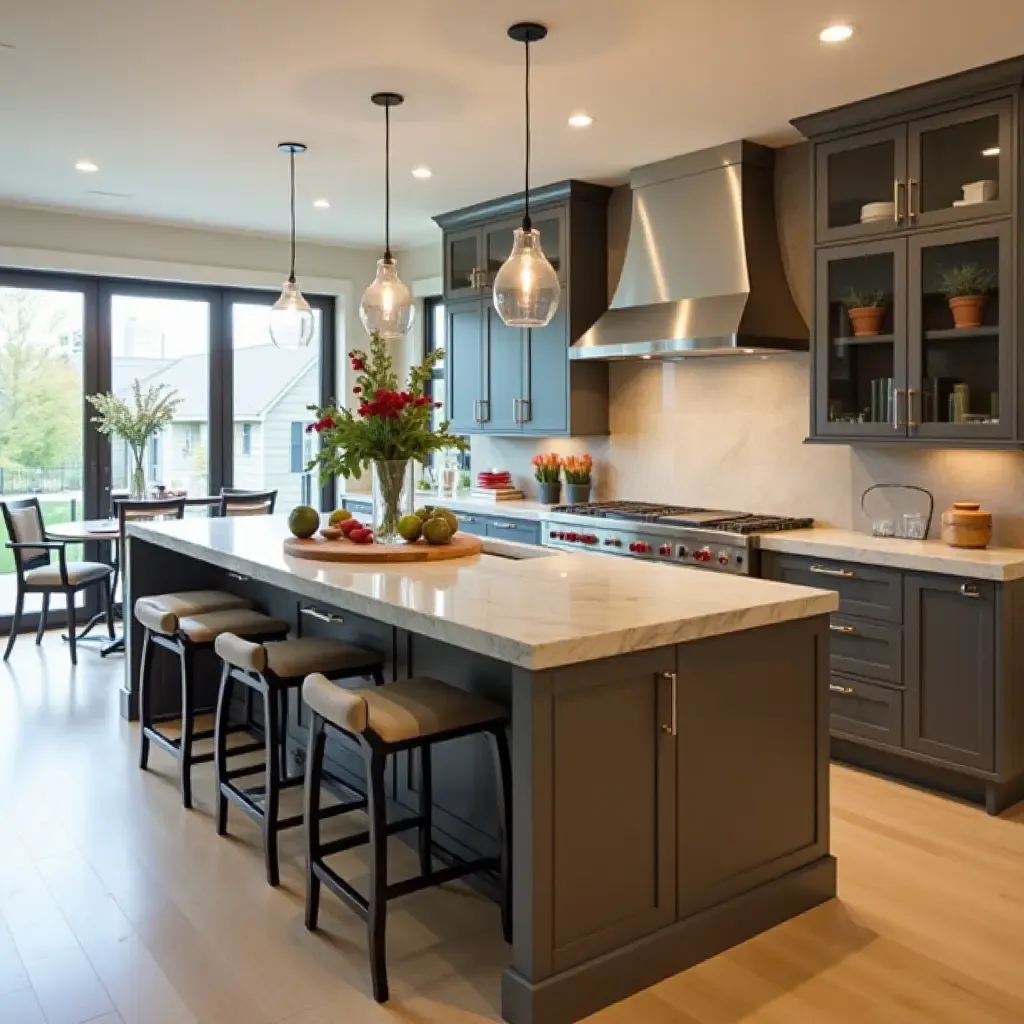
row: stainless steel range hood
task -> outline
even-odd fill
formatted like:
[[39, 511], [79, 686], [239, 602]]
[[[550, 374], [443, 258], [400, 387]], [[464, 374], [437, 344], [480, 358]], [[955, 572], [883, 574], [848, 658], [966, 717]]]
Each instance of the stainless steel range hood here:
[[569, 349], [572, 359], [681, 358], [753, 354], [808, 350], [808, 330], [792, 299], [781, 262], [775, 218], [773, 173], [774, 151], [746, 140], [635, 169], [631, 174], [632, 217], [622, 274], [609, 310]]

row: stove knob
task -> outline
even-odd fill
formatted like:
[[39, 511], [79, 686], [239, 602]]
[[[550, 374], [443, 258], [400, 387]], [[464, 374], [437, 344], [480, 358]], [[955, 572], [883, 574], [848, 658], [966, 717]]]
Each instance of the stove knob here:
[[616, 537], [611, 539], [611, 543], [616, 547], [622, 547], [622, 540]]
[[705, 547], [695, 552], [694, 555], [695, 560], [702, 562], [710, 562], [712, 558], [712, 553], [710, 548]]
[[677, 557], [682, 558], [686, 558], [689, 553], [689, 549], [684, 545], [679, 545], [676, 551]]
[[629, 545], [629, 551], [632, 553], [636, 553], [638, 550], [638, 546], [636, 542], [631, 542]]
[[671, 545], [667, 544], [662, 544], [659, 549], [659, 554], [663, 556], [670, 556], [672, 552]]
[[610, 538], [605, 538], [603, 542], [605, 546], [610, 546], [615, 543], [614, 539]]
[[648, 553], [650, 550], [650, 545], [646, 542], [641, 541], [636, 543], [636, 549], [638, 553]]
[[551, 537], [554, 539], [560, 539], [563, 537], [563, 533], [560, 531], [551, 531]]
[[730, 561], [730, 556], [726, 551], [721, 551], [718, 555], [718, 560], [719, 564], [725, 566], [729, 565]]
[[598, 536], [591, 534], [586, 534], [581, 536], [581, 540], [586, 544], [590, 545], [598, 543]]
[[566, 534], [565, 539], [571, 542], [576, 542], [578, 539], [578, 534], [574, 532], [570, 532]]

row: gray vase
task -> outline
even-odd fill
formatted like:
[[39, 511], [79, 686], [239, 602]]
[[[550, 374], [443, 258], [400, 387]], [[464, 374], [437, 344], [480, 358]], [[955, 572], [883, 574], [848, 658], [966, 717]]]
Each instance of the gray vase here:
[[590, 501], [591, 484], [576, 484], [566, 483], [567, 501], [570, 504], [582, 504]]
[[560, 500], [561, 481], [555, 481], [553, 482], [538, 482], [538, 502], [545, 504], [558, 504]]

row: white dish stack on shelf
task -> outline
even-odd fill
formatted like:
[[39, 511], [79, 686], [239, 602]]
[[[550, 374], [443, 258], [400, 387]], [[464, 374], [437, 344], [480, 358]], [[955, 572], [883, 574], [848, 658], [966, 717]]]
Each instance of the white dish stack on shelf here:
[[884, 201], [880, 202], [874, 202], [863, 205], [860, 212], [860, 219], [861, 223], [870, 223], [882, 221], [891, 221], [895, 220], [895, 204], [891, 201]]
[[962, 187], [963, 199], [954, 201], [952, 205], [956, 207], [961, 207], [979, 204], [996, 199], [998, 195], [998, 185], [995, 180], [985, 179], [964, 184]]

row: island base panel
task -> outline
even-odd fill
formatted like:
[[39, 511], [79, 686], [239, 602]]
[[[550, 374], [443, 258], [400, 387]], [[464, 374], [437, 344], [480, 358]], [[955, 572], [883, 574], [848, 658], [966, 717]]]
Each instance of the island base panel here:
[[502, 980], [502, 1014], [510, 1024], [570, 1024], [704, 961], [834, 898], [837, 890], [837, 862], [831, 855], [617, 950], [565, 972], [536, 983], [529, 982], [513, 968], [505, 970]]

